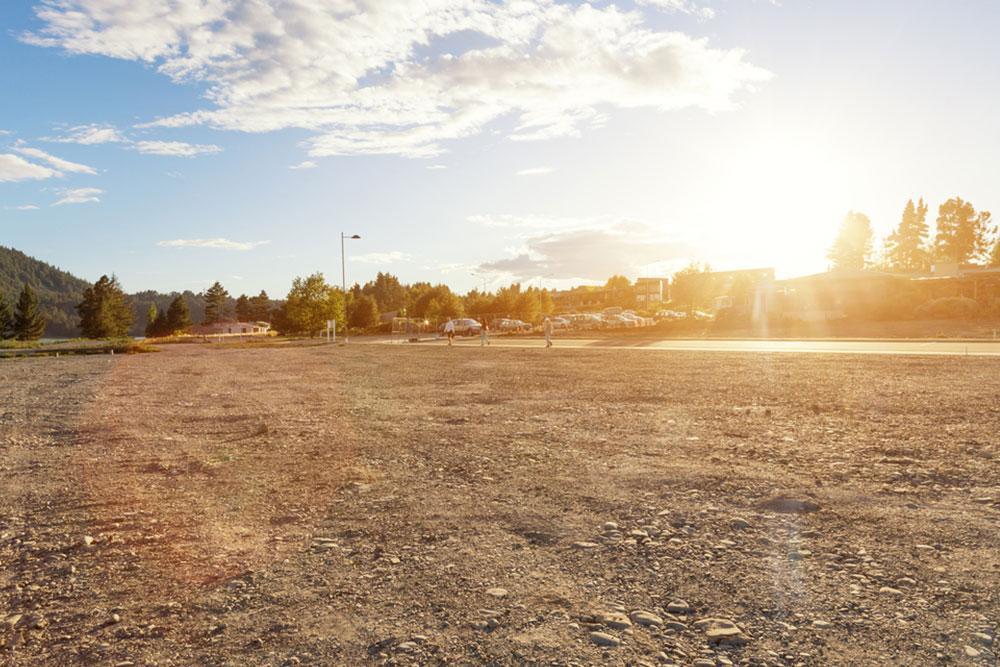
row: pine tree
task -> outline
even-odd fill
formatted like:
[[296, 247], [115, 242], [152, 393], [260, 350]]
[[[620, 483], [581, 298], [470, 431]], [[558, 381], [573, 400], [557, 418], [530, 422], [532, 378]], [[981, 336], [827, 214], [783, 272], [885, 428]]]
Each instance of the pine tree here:
[[868, 217], [862, 213], [850, 211], [843, 221], [837, 237], [827, 254], [835, 269], [844, 269], [863, 270], [869, 262], [872, 250], [872, 241], [873, 235], [870, 221]]
[[977, 213], [971, 203], [958, 198], [952, 198], [940, 206], [934, 245], [934, 251], [937, 259], [961, 264], [979, 259], [986, 251], [991, 225], [991, 214], [986, 211]]
[[898, 271], [911, 272], [928, 271], [930, 263], [930, 255], [927, 249], [927, 239], [929, 230], [926, 219], [928, 208], [921, 198], [916, 205], [910, 199], [905, 208], [899, 225], [886, 240], [886, 250], [885, 257], [887, 268]]
[[80, 329], [85, 338], [107, 338], [127, 336], [134, 319], [134, 313], [116, 278], [103, 275], [95, 284], [84, 291], [83, 300], [76, 308], [80, 317]]
[[269, 321], [271, 317], [271, 303], [266, 291], [262, 290], [258, 296], [249, 298], [250, 304], [251, 317], [252, 321]]
[[14, 337], [14, 323], [13, 314], [10, 307], [5, 298], [4, 294], [0, 291], [0, 341]]
[[37, 297], [29, 285], [25, 284], [22, 289], [14, 314], [14, 333], [19, 341], [31, 341], [41, 338], [45, 330], [45, 321], [39, 312]]
[[241, 294], [236, 301], [235, 310], [237, 320], [244, 322], [250, 321], [252, 317], [252, 310], [250, 300], [245, 294]]
[[225, 316], [225, 307], [229, 294], [219, 282], [215, 282], [204, 294], [206, 307], [204, 320], [204, 324], [210, 324], [222, 321]]
[[166, 318], [166, 327], [165, 334], [172, 334], [184, 332], [191, 326], [190, 313], [186, 302], [181, 295], [177, 295], [171, 303], [167, 311]]

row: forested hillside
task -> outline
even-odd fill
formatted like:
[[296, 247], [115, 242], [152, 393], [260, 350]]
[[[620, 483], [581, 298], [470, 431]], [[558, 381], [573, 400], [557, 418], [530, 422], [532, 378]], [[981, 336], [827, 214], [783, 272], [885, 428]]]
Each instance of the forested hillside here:
[[81, 301], [83, 290], [88, 286], [87, 282], [51, 265], [28, 256], [18, 250], [0, 246], [0, 290], [11, 304], [16, 301], [24, 283], [29, 284], [37, 293], [41, 311], [47, 323], [45, 335], [49, 337], [63, 337], [76, 336], [78, 332], [78, 317], [75, 310], [77, 304]]
[[[45, 336], [51, 338], [74, 337], [79, 335], [79, 317], [76, 309], [83, 297], [83, 291], [91, 284], [84, 280], [15, 249], [0, 246], [0, 293], [4, 294], [9, 304], [15, 303], [25, 282], [36, 291], [46, 323]], [[136, 315], [130, 333], [135, 336], [143, 336], [150, 304], [155, 304], [158, 310], [166, 310], [178, 293], [165, 294], [153, 291], [147, 291], [127, 296]], [[192, 321], [201, 322], [204, 317], [205, 305], [202, 296], [186, 290], [182, 295], [187, 303]], [[229, 298], [228, 309], [232, 310], [235, 302]]]

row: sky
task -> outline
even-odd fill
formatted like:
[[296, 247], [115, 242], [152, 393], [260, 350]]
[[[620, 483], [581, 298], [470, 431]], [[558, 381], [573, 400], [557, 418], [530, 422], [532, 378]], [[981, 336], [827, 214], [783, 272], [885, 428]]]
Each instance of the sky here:
[[364, 282], [384, 270], [410, 281], [444, 282], [461, 291], [520, 281], [549, 288], [602, 281], [614, 272], [634, 277], [665, 275], [694, 260], [722, 270], [771, 266], [783, 277], [826, 270], [825, 252], [848, 210], [864, 211], [881, 237], [897, 223], [907, 199], [923, 197], [932, 208], [957, 195], [981, 209], [1000, 210], [1000, 75], [1000, 5], [994, 0], [624, 0], [617, 2], [490, 0], [6, 0], [0, 4], [0, 245], [12, 246], [91, 281], [114, 272], [127, 290], [200, 291], [218, 279], [233, 293], [285, 294], [293, 277], [321, 271], [333, 282], [341, 281], [340, 233], [362, 236], [346, 243], [348, 283]]

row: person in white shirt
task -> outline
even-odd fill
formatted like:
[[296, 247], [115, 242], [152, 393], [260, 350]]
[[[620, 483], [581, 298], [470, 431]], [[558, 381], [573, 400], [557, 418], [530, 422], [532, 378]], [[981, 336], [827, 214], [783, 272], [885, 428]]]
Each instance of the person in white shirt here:
[[445, 325], [444, 332], [447, 337], [449, 346], [452, 346], [455, 334], [455, 326], [453, 320], [449, 320]]
[[552, 347], [553, 324], [550, 318], [546, 317], [543, 324], [543, 327], [546, 345], [547, 348]]

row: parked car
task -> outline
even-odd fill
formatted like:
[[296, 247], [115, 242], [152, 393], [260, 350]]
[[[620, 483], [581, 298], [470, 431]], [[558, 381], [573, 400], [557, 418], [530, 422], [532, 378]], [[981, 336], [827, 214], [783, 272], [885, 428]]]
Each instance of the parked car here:
[[558, 316], [550, 318], [553, 326], [556, 329], [566, 329], [570, 327], [570, 320], [564, 317]]
[[[467, 318], [449, 320], [453, 323], [455, 335], [475, 336], [480, 333], [482, 326], [477, 320]], [[439, 332], [444, 333], [447, 322], [439, 326]]]

